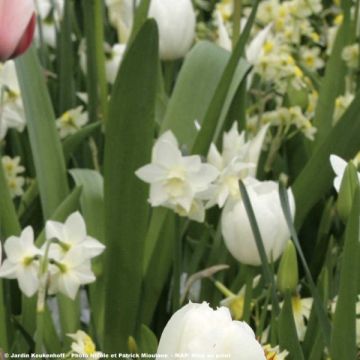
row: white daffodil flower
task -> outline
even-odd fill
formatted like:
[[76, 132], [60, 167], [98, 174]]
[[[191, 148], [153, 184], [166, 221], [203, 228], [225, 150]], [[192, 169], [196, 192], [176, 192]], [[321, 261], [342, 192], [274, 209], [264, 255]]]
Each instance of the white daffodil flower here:
[[[343, 176], [348, 163], [340, 157], [336, 155], [331, 155], [330, 157], [330, 161], [332, 168], [336, 175], [335, 179], [334, 180], [333, 185], [337, 192], [339, 192]], [[360, 182], [360, 172], [358, 172], [358, 177]]]
[[56, 124], [58, 131], [59, 129], [60, 138], [64, 138], [75, 133], [88, 122], [88, 115], [86, 111], [84, 113], [82, 105], [73, 109], [67, 111], [63, 114], [56, 120]]
[[102, 357], [102, 353], [97, 351], [94, 343], [90, 336], [85, 333], [84, 331], [79, 330], [75, 333], [66, 335], [75, 341], [71, 344], [71, 348], [72, 352], [76, 354], [81, 356], [82, 355], [92, 359], [99, 359]]
[[53, 221], [47, 221], [45, 229], [47, 240], [55, 239], [59, 242], [51, 246], [50, 251], [50, 257], [54, 257], [58, 260], [56, 253], [64, 255], [69, 251], [75, 248], [81, 248], [82, 259], [89, 259], [99, 255], [105, 250], [105, 246], [95, 239], [87, 234], [85, 221], [79, 212], [75, 212], [68, 217], [64, 223]]
[[178, 146], [177, 140], [171, 131], [167, 131], [157, 140], [153, 148], [152, 155], [152, 162], [142, 167], [136, 171], [136, 175], [145, 182], [150, 184], [150, 196], [149, 201], [153, 207], [157, 206], [178, 207], [187, 213], [190, 212], [197, 194], [208, 189], [210, 183], [215, 180], [218, 175], [218, 171], [214, 166], [202, 163], [200, 156], [183, 156]]
[[251, 141], [245, 141], [245, 132], [239, 133], [235, 122], [230, 131], [223, 134], [223, 150], [221, 155], [214, 144], [212, 144], [207, 157], [208, 163], [217, 168], [220, 174], [216, 181], [209, 188], [204, 197], [210, 199], [206, 207], [210, 207], [217, 203], [221, 209], [225, 204], [229, 198], [235, 200], [240, 197], [239, 180], [249, 176], [255, 177], [257, 166], [265, 136], [269, 126], [265, 125]]
[[[284, 250], [287, 242], [290, 237], [290, 233], [282, 210], [278, 190], [278, 184], [273, 181], [265, 181], [261, 182], [255, 179], [247, 178], [244, 181], [257, 221], [264, 245], [266, 254], [269, 261], [276, 261], [280, 256]], [[228, 205], [223, 211], [221, 220], [222, 228], [222, 233], [226, 245], [231, 254], [242, 263], [256, 266], [261, 265], [261, 260], [245, 206], [241, 198], [236, 203]], [[291, 212], [294, 217], [295, 205], [294, 198], [290, 189], [288, 191]]]
[[21, 97], [20, 88], [18, 83], [14, 61], [10, 60], [3, 65], [0, 64], [0, 86], [2, 90], [2, 103], [0, 106], [0, 111], [1, 115], [0, 120], [0, 140], [6, 136], [8, 129], [14, 128], [21, 132], [24, 128], [26, 123], [23, 105]]
[[313, 298], [302, 298], [298, 296], [293, 296], [291, 300], [292, 306], [295, 325], [298, 337], [300, 341], [303, 341], [305, 336], [307, 327], [305, 321], [309, 319], [312, 306], [313, 302]]
[[17, 279], [20, 289], [26, 296], [30, 297], [35, 294], [39, 286], [39, 262], [38, 258], [42, 256], [42, 252], [34, 245], [34, 238], [33, 229], [30, 227], [26, 227], [19, 237], [13, 236], [9, 237], [5, 242], [4, 249], [7, 257], [0, 268], [0, 277], [12, 279]]
[[60, 260], [51, 257], [55, 254], [50, 252], [49, 258], [50, 267], [49, 293], [54, 294], [60, 292], [65, 295], [74, 300], [81, 285], [85, 285], [94, 282], [96, 278], [91, 268], [91, 263], [85, 250], [81, 247], [75, 247], [68, 251]]

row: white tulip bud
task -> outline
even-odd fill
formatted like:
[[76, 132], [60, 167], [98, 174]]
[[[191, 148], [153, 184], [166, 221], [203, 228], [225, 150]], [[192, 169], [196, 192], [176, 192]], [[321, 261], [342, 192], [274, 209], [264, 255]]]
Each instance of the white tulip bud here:
[[206, 302], [199, 304], [190, 303], [179, 310], [171, 317], [163, 332], [159, 343], [157, 360], [161, 359], [166, 355], [168, 360], [173, 360], [178, 358], [180, 354], [186, 354], [191, 358], [210, 358], [240, 360], [265, 360], [264, 352], [260, 344], [258, 343], [252, 330], [245, 322], [233, 321], [228, 308], [222, 306], [216, 310], [211, 309]]
[[156, 20], [159, 30], [159, 36], [160, 56], [162, 60], [174, 60], [184, 57], [193, 43], [195, 37], [196, 15], [191, 0], [152, 0], [148, 16]]
[[[273, 181], [266, 181], [262, 182], [248, 178], [245, 183], [252, 206], [264, 245], [266, 254], [269, 261], [276, 261], [282, 253], [290, 237], [290, 233], [281, 206], [277, 183]], [[261, 260], [245, 206], [241, 199], [234, 204], [225, 208], [222, 217], [222, 233], [227, 247], [230, 252], [236, 259], [242, 263], [256, 266], [261, 264]], [[288, 190], [289, 201], [292, 214], [294, 217], [295, 209], [295, 204], [292, 192]]]

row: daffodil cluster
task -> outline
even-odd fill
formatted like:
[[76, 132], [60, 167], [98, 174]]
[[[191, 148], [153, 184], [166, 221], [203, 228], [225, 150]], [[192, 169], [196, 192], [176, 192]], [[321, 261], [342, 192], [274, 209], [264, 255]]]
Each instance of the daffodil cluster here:
[[13, 198], [19, 196], [23, 195], [23, 189], [25, 182], [25, 178], [21, 174], [25, 171], [24, 167], [20, 165], [20, 157], [16, 157], [12, 158], [8, 156], [3, 156], [1, 160], [2, 160], [2, 164], [10, 193]]
[[[149, 202], [153, 207], [162, 206], [172, 209], [178, 214], [202, 223], [205, 219], [205, 210], [215, 205], [222, 209], [221, 223], [222, 234], [229, 251], [240, 262], [253, 265], [260, 265], [261, 261], [246, 209], [239, 190], [239, 180], [243, 181], [248, 191], [264, 243], [266, 254], [269, 260], [274, 261], [278, 259], [282, 252], [290, 235], [283, 215], [278, 192], [278, 184], [273, 181], [257, 181], [256, 176], [257, 167], [268, 126], [263, 127], [253, 139], [247, 141], [245, 132], [239, 133], [236, 122], [229, 131], [224, 133], [221, 153], [215, 144], [211, 144], [206, 163], [202, 162], [200, 155], [183, 155], [176, 139], [172, 132], [168, 131], [161, 135], [153, 146], [151, 163], [144, 166], [136, 171], [136, 175], [145, 182], [150, 184], [150, 191]], [[295, 205], [291, 190], [288, 191], [292, 215], [295, 211]]]
[[79, 212], [75, 212], [66, 219], [65, 223], [47, 220], [45, 232], [47, 241], [39, 248], [34, 242], [34, 232], [31, 226], [26, 227], [19, 236], [11, 236], [4, 243], [6, 258], [0, 268], [0, 278], [17, 279], [20, 289], [26, 296], [31, 297], [38, 291], [41, 284], [41, 279], [45, 277], [47, 290], [49, 294], [61, 293], [72, 299], [75, 298], [80, 286], [94, 282], [96, 278], [91, 267], [91, 259], [101, 254], [105, 249], [104, 245], [87, 234], [84, 220]]

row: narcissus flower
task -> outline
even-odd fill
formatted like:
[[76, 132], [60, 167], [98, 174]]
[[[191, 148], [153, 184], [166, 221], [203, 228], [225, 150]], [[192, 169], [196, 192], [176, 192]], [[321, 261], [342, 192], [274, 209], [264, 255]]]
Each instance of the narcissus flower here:
[[152, 206], [164, 206], [176, 209], [181, 209], [184, 214], [190, 213], [196, 205], [195, 198], [197, 194], [208, 189], [209, 184], [218, 176], [218, 171], [214, 166], [202, 163], [200, 156], [183, 156], [180, 150], [176, 139], [171, 131], [166, 131], [156, 142], [153, 148], [152, 155], [152, 162], [142, 167], [136, 171], [136, 175], [142, 180], [150, 184], [150, 196], [149, 200]]
[[32, 40], [35, 28], [35, 12], [33, 0], [2, 0], [0, 3], [0, 61], [4, 61], [8, 59], [13, 58], [25, 52], [30, 45]]
[[214, 310], [205, 302], [201, 304], [190, 303], [179, 310], [173, 315], [167, 324], [161, 336], [157, 352], [158, 355], [157, 359], [161, 359], [166, 354], [169, 360], [176, 359], [179, 353], [186, 353], [191, 357], [197, 356], [213, 357], [235, 360], [266, 360], [265, 355], [261, 346], [255, 338], [254, 332], [245, 322], [233, 321], [228, 308], [222, 307]]
[[239, 133], [235, 122], [230, 131], [224, 134], [223, 139], [223, 150], [221, 155], [214, 144], [211, 145], [208, 155], [208, 162], [219, 170], [220, 175], [215, 182], [209, 189], [208, 194], [209, 198], [208, 207], [217, 203], [219, 207], [223, 207], [228, 198], [237, 199], [240, 197], [239, 186], [238, 184], [239, 180], [249, 176], [255, 177], [257, 166], [265, 136], [269, 126], [266, 124], [252, 140], [246, 141], [245, 136], [245, 132]]
[[71, 349], [74, 354], [87, 357], [93, 359], [99, 359], [102, 357], [102, 353], [97, 351], [94, 343], [90, 336], [85, 333], [84, 331], [79, 330], [75, 333], [66, 335], [75, 341], [71, 344]]
[[96, 278], [92, 271], [90, 260], [86, 258], [86, 252], [83, 248], [79, 247], [68, 251], [60, 260], [50, 259], [50, 280], [49, 293], [52, 294], [60, 292], [67, 296], [71, 299], [75, 299], [77, 293], [81, 285], [85, 285], [94, 282]]
[[[278, 190], [278, 184], [273, 181], [268, 181], [260, 182], [255, 179], [247, 178], [244, 182], [252, 205], [262, 238], [264, 245], [266, 254], [269, 261], [276, 261], [283, 252], [290, 235], [281, 206]], [[241, 198], [234, 204], [224, 209], [221, 220], [222, 228], [222, 232], [227, 248], [234, 257], [242, 263], [250, 265], [261, 265], [261, 260], [245, 206]], [[291, 211], [294, 217], [295, 207], [294, 198], [291, 190], [288, 190]]]
[[24, 193], [23, 188], [25, 181], [24, 177], [20, 175], [26, 169], [20, 165], [20, 157], [11, 158], [8, 156], [3, 156], [1, 159], [2, 165], [4, 169], [5, 175], [10, 193], [12, 197], [20, 196]]
[[[87, 259], [100, 255], [105, 250], [105, 246], [95, 239], [87, 234], [85, 221], [79, 212], [75, 212], [68, 217], [64, 223], [53, 221], [47, 221], [46, 226], [46, 236], [48, 240], [54, 239], [58, 241], [58, 249], [60, 248], [63, 254], [75, 248], [81, 248], [82, 258]], [[52, 247], [49, 254], [51, 254], [51, 250], [56, 248]]]
[[73, 109], [71, 109], [62, 114], [56, 121], [56, 125], [59, 132], [61, 138], [64, 138], [75, 133], [88, 122], [88, 115], [86, 111], [84, 113], [82, 105]]
[[4, 244], [4, 249], [7, 257], [0, 269], [0, 277], [11, 279], [17, 279], [21, 290], [26, 296], [30, 297], [35, 294], [39, 286], [38, 271], [39, 273], [39, 257], [43, 254], [34, 244], [34, 235], [32, 227], [26, 227], [19, 237], [13, 236], [9, 237]]

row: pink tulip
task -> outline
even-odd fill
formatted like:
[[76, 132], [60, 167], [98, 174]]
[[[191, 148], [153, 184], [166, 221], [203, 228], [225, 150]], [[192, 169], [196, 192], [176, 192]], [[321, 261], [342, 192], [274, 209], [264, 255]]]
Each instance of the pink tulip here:
[[15, 57], [25, 52], [30, 45], [34, 34], [36, 20], [33, 0], [0, 0], [0, 61], [4, 61]]

